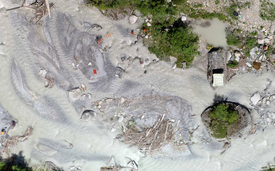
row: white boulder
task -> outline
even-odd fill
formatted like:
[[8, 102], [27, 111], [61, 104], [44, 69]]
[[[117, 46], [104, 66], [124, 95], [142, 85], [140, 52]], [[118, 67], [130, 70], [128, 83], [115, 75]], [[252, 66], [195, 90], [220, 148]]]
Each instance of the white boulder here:
[[138, 18], [137, 16], [133, 15], [132, 14], [129, 18], [129, 23], [132, 24], [136, 23]]
[[264, 44], [264, 39], [258, 39], [258, 44]]
[[181, 21], [186, 21], [187, 19], [187, 17], [186, 16], [182, 16], [181, 19]]
[[69, 93], [69, 100], [72, 102], [79, 100], [81, 97], [81, 89], [77, 88], [70, 90]]
[[260, 94], [261, 93], [257, 92], [253, 95], [252, 96], [250, 99], [253, 105], [257, 105], [257, 104], [261, 98], [260, 95]]

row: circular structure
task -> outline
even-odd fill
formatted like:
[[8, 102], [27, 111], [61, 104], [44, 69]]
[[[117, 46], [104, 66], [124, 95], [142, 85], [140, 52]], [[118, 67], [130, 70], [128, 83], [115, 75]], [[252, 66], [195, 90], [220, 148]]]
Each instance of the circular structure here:
[[236, 103], [230, 102], [220, 102], [222, 103], [214, 104], [215, 105], [209, 107], [203, 112], [201, 116], [204, 124], [207, 128], [208, 131], [213, 137], [218, 138], [224, 138], [233, 136], [238, 132], [248, 126], [251, 120], [249, 111], [246, 107]]

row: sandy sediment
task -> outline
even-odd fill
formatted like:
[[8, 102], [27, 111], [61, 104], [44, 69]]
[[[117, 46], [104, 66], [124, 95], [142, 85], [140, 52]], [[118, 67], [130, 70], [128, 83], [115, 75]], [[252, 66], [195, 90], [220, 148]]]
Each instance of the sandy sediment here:
[[[236, 102], [249, 106], [249, 98], [254, 92], [264, 89], [268, 79], [275, 80], [273, 73], [266, 73], [259, 75], [251, 74], [237, 75], [223, 87], [213, 90], [207, 80], [207, 74], [196, 67], [185, 70], [179, 69], [172, 70], [172, 64], [155, 60], [156, 56], [149, 53], [148, 49], [141, 42], [133, 43], [138, 39], [127, 32], [133, 29], [137, 34], [140, 23], [129, 25], [127, 18], [119, 21], [113, 21], [104, 16], [96, 9], [87, 8], [74, 0], [68, 1], [54, 0], [56, 8], [51, 11], [51, 18], [45, 17], [38, 25], [34, 25], [30, 22], [31, 14], [24, 9], [8, 12], [2, 9], [0, 15], [3, 23], [0, 27], [0, 41], [6, 44], [0, 47], [0, 55], [1, 59], [0, 68], [0, 102], [4, 109], [19, 121], [14, 129], [9, 131], [10, 136], [22, 135], [29, 126], [33, 126], [33, 131], [26, 141], [20, 143], [10, 151], [16, 153], [22, 151], [26, 158], [31, 159], [31, 165], [41, 164], [41, 162], [51, 161], [68, 171], [72, 167], [81, 167], [83, 171], [99, 170], [103, 166], [110, 166], [109, 160], [113, 156], [121, 166], [126, 166], [130, 159], [135, 161], [141, 170], [181, 170], [185, 168], [192, 170], [257, 170], [267, 162], [273, 160], [274, 140], [272, 126], [266, 128], [264, 132], [258, 127], [255, 134], [242, 138], [232, 140], [231, 147], [221, 155], [223, 143], [211, 139], [203, 125], [200, 115], [206, 107], [212, 105], [215, 94], [221, 94]], [[133, 116], [137, 124], [142, 125], [146, 129], [152, 127], [159, 117], [164, 115], [177, 128], [185, 142], [177, 144], [178, 137], [173, 137], [171, 143], [165, 144], [162, 149], [152, 156], [144, 157], [137, 146], [130, 146], [117, 138], [117, 134], [123, 134], [120, 123], [128, 124]], [[81, 117], [84, 110], [93, 110], [89, 120]], [[120, 79], [115, 76], [117, 66], [124, 68]], [[101, 25], [102, 29], [87, 28], [86, 23]], [[75, 88], [79, 89], [71, 101], [69, 92]], [[49, 77], [55, 80], [52, 86], [45, 87]], [[256, 112], [252, 112], [256, 123], [262, 120]], [[97, 45], [97, 36], [102, 36], [104, 40]], [[122, 96], [125, 101], [125, 105], [120, 104]], [[119, 114], [126, 117], [120, 122]], [[106, 38], [108, 33], [112, 33], [110, 37]], [[107, 100], [113, 98], [113, 103]], [[267, 91], [274, 91], [273, 87]]]

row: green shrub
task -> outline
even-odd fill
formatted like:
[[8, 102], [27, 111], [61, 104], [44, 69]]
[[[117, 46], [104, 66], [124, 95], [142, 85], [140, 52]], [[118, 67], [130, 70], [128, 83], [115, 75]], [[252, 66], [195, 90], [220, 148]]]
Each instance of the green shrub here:
[[238, 62], [235, 60], [234, 60], [227, 64], [229, 66], [227, 67], [234, 68], [238, 66]]
[[275, 19], [275, 14], [274, 5], [271, 1], [270, 3], [269, 0], [266, 0], [261, 2], [260, 17], [264, 20], [274, 21]]
[[248, 37], [246, 40], [246, 44], [245, 42], [246, 46], [246, 50], [245, 48], [246, 54], [246, 56], [250, 56], [250, 50], [254, 47], [256, 47], [254, 46], [258, 43], [257, 42], [256, 38], [254, 38]]
[[231, 110], [230, 106], [224, 103], [222, 103], [213, 107], [213, 109], [210, 113], [210, 115], [211, 123], [210, 128], [213, 132], [213, 136], [217, 138], [225, 138], [227, 135], [228, 130], [235, 124], [236, 124], [240, 117], [238, 113], [232, 109]]
[[232, 19], [237, 20], [238, 18], [238, 17], [234, 15], [233, 14], [234, 11], [236, 11], [237, 6], [234, 2], [234, 4], [228, 7], [225, 7], [225, 10], [229, 17], [230, 16]]
[[229, 34], [226, 38], [227, 38], [227, 44], [229, 45], [238, 46], [240, 43], [240, 41], [237, 36], [233, 34]]
[[256, 30], [250, 33], [251, 36], [255, 36], [259, 34], [258, 33]]

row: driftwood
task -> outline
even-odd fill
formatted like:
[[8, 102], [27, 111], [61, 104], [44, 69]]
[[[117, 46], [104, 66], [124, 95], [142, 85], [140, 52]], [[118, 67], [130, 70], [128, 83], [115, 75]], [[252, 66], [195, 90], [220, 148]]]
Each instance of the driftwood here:
[[29, 126], [31, 127], [28, 127], [25, 133], [21, 136], [16, 136], [10, 137], [10, 138], [6, 140], [2, 140], [2, 148], [3, 146], [2, 153], [3, 153], [7, 154], [9, 157], [9, 149], [12, 147], [16, 146], [18, 142], [22, 142], [26, 140], [31, 134], [33, 130], [33, 127]]
[[31, 8], [35, 9], [35, 18], [34, 16], [31, 20], [31, 23], [33, 20], [37, 20], [35, 22], [36, 25], [48, 12], [50, 17], [50, 8], [54, 7], [54, 4], [52, 3], [48, 3], [48, 0], [43, 0], [41, 4], [37, 5], [33, 5], [29, 8]]
[[49, 1], [47, 0], [40, 0], [39, 2], [37, 1], [34, 3], [28, 6], [23, 5], [25, 4], [25, 0], [24, 0], [21, 6], [16, 7], [5, 10], [8, 11], [15, 10], [21, 8], [29, 8], [35, 10], [35, 15], [31, 20], [31, 22], [35, 20], [34, 24], [35, 23], [36, 24], [47, 14], [49, 14], [49, 18], [50, 16], [50, 9], [55, 6], [54, 5], [53, 3], [49, 3]]
[[158, 118], [153, 127], [150, 128], [146, 128], [141, 131], [136, 130], [134, 126], [125, 131], [124, 136], [124, 142], [133, 145], [137, 146], [140, 148], [144, 149], [149, 153], [162, 147], [171, 141], [174, 134], [173, 131], [173, 127], [171, 123], [169, 123], [169, 119], [164, 119], [165, 114], [164, 116]]
[[125, 158], [129, 159], [129, 163], [128, 161], [127, 165], [130, 164], [133, 166], [122, 166], [116, 163], [116, 162], [113, 156], [112, 155], [110, 162], [110, 164], [113, 158], [114, 162], [114, 165], [107, 167], [102, 167], [101, 166], [100, 171], [120, 171], [122, 169], [127, 168], [132, 170], [130, 171], [137, 171], [138, 166], [136, 162], [133, 160], [127, 157]]

